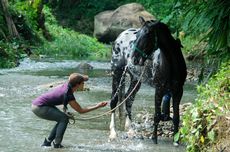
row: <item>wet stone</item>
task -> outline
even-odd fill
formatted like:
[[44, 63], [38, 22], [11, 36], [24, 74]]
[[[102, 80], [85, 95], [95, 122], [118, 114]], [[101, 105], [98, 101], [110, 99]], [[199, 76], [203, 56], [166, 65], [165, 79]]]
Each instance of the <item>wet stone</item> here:
[[89, 69], [87, 70], [93, 69], [93, 66], [88, 63], [84, 62], [82, 62], [76, 67], [79, 69]]

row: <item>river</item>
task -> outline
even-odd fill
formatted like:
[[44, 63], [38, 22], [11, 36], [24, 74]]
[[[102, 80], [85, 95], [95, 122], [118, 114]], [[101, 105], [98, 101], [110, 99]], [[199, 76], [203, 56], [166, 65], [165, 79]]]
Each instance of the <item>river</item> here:
[[[92, 120], [84, 121], [77, 120], [75, 124], [68, 126], [63, 141], [64, 149], [42, 148], [40, 146], [47, 135], [55, 123], [37, 118], [31, 111], [31, 101], [40, 94], [50, 89], [51, 84], [56, 84], [61, 81], [66, 81], [70, 73], [77, 72], [88, 74], [90, 78], [86, 83], [86, 87], [90, 90], [75, 93], [75, 97], [82, 107], [92, 105], [100, 101], [109, 100], [111, 93], [111, 78], [109, 74], [110, 62], [87, 62], [94, 67], [92, 70], [82, 70], [77, 68], [82, 61], [78, 61], [68, 60], [58, 61], [51, 59], [31, 60], [27, 58], [21, 61], [20, 67], [9, 69], [0, 69], [0, 99], [1, 103], [0, 110], [0, 152], [30, 152], [59, 151], [68, 152], [72, 151], [109, 152], [154, 152], [180, 152], [185, 151], [185, 146], [174, 147], [171, 138], [159, 138], [158, 144], [156, 146], [151, 139], [132, 139], [122, 138], [124, 131], [119, 130], [117, 140], [108, 142], [110, 117], [109, 115], [98, 118]], [[154, 89], [144, 84], [136, 96], [136, 99], [133, 105], [133, 113], [134, 117], [139, 112], [145, 110], [153, 111]], [[193, 101], [196, 96], [195, 85], [186, 82], [184, 94], [182, 100], [183, 103]], [[107, 106], [83, 115], [86, 116], [93, 116], [104, 112], [111, 109]]]

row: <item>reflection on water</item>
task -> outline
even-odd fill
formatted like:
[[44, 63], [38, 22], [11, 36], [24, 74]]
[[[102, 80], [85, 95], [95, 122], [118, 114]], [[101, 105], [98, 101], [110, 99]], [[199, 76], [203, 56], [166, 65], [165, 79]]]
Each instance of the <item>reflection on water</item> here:
[[[40, 146], [44, 139], [48, 134], [55, 123], [44, 120], [40, 119], [31, 112], [31, 100], [42, 93], [50, 89], [45, 84], [67, 80], [68, 73], [77, 71], [76, 67], [79, 62], [70, 61], [58, 62], [43, 62], [27, 61], [17, 68], [5, 70], [0, 70], [0, 99], [1, 103], [0, 110], [0, 142], [0, 152], [20, 152], [57, 151], [56, 149], [50, 148], [41, 148]], [[69, 125], [64, 136], [63, 145], [67, 147], [59, 151], [65, 152], [69, 151], [112, 152], [131, 152], [135, 151], [138, 152], [142, 151], [149, 152], [155, 151], [174, 152], [184, 151], [184, 146], [177, 147], [173, 147], [171, 138], [160, 138], [158, 145], [153, 144], [152, 139], [139, 140], [141, 139], [123, 139], [124, 132], [120, 131], [116, 141], [108, 142], [110, 115], [95, 119], [86, 121], [78, 121], [73, 125]], [[109, 100], [111, 92], [111, 78], [108, 74], [109, 68], [109, 63], [103, 63], [91, 62], [95, 69], [86, 71], [90, 78], [86, 85], [91, 91], [78, 92], [74, 95], [78, 101], [83, 107], [86, 106], [91, 105], [99, 101]], [[153, 97], [154, 89], [144, 84], [136, 97], [133, 107], [133, 115], [137, 114], [140, 109], [153, 110]], [[184, 102], [193, 101], [196, 95], [193, 84], [186, 85], [184, 95], [182, 101]], [[105, 112], [110, 109], [108, 105], [107, 107], [91, 112], [82, 116], [90, 116]]]

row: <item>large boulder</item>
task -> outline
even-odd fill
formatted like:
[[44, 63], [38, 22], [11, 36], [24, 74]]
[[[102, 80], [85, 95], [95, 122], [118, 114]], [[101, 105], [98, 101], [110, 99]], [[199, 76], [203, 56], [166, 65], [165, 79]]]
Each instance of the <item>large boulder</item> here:
[[98, 14], [94, 17], [94, 36], [100, 41], [106, 43], [108, 43], [115, 40], [118, 35], [123, 31], [131, 27], [136, 28], [140, 27], [141, 25], [139, 21], [139, 16], [143, 16], [145, 20], [150, 20], [157, 19], [152, 15], [146, 11], [142, 5], [137, 3], [131, 3], [129, 4], [123, 5], [113, 11], [108, 11], [102, 12]]

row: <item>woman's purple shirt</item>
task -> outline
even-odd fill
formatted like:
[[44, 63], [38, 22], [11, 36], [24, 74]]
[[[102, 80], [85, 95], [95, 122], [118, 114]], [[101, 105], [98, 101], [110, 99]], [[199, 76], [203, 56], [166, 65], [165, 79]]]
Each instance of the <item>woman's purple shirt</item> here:
[[63, 83], [65, 84], [60, 85], [48, 92], [43, 94], [32, 101], [32, 104], [38, 106], [54, 106], [63, 104], [65, 96], [66, 93], [67, 95], [67, 102], [72, 101], [70, 100], [75, 100], [75, 98], [72, 92], [73, 91], [68, 91], [68, 95], [67, 93], [68, 87], [68, 83]]

